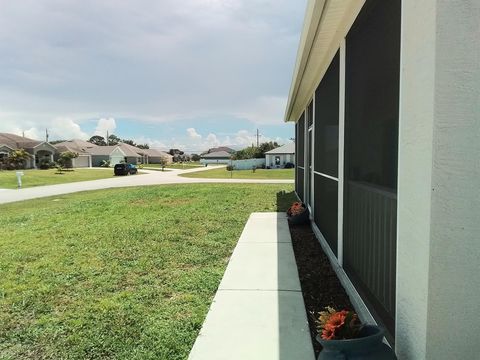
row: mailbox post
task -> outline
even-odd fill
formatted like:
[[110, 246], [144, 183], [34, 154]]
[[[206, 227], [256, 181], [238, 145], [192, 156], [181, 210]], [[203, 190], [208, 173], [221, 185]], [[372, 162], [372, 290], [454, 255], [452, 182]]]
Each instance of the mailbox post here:
[[17, 187], [20, 189], [22, 186], [22, 181], [21, 177], [24, 176], [24, 172], [22, 171], [18, 171], [16, 172], [17, 182]]

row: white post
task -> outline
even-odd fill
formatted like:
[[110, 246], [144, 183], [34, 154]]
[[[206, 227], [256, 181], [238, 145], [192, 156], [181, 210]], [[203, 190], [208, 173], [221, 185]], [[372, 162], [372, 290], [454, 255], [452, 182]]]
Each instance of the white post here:
[[340, 266], [343, 266], [343, 228], [344, 184], [344, 154], [345, 114], [345, 56], [346, 52], [345, 43], [345, 39], [343, 39], [340, 44], [339, 55], [339, 127], [338, 150], [338, 215], [337, 219], [338, 223], [337, 234], [338, 243], [337, 250], [337, 257]]
[[399, 359], [478, 359], [480, 298], [480, 239], [480, 167], [479, 163], [480, 145], [480, 109], [478, 104], [480, 96], [480, 33], [479, 29], [480, 3], [476, 0], [403, 0], [402, 5], [402, 18], [399, 143], [397, 258], [396, 348]]

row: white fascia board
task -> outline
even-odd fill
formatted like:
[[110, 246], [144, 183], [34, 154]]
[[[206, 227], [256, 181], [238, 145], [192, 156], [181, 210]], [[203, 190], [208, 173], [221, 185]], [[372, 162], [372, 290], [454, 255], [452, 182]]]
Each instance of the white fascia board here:
[[308, 4], [305, 22], [297, 55], [295, 68], [284, 118], [285, 121], [297, 121], [303, 111], [306, 107], [336, 53], [366, 0], [350, 0], [346, 1], [334, 0], [317, 1], [311, 0]]

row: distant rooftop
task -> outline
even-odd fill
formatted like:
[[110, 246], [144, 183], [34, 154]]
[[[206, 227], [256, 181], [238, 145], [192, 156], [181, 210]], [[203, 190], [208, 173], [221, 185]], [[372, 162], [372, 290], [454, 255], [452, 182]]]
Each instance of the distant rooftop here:
[[295, 152], [295, 143], [291, 142], [284, 145], [269, 151], [264, 154], [294, 154]]

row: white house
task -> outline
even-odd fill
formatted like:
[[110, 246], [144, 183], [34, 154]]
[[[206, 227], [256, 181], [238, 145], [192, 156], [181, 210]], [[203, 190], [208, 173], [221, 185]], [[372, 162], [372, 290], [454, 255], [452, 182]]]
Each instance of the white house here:
[[296, 123], [296, 193], [309, 207], [314, 230], [363, 321], [379, 323], [388, 330], [387, 339], [400, 359], [478, 359], [480, 301], [480, 185], [480, 97], [479, 26], [480, 2], [476, 0], [347, 0], [309, 0], [284, 120]]
[[269, 151], [265, 153], [266, 165], [271, 168], [281, 168], [285, 167], [285, 164], [290, 163], [295, 164], [295, 143], [291, 142], [279, 147]]

